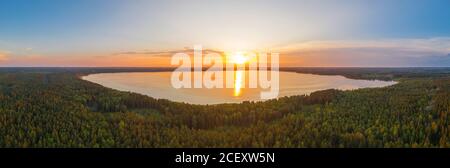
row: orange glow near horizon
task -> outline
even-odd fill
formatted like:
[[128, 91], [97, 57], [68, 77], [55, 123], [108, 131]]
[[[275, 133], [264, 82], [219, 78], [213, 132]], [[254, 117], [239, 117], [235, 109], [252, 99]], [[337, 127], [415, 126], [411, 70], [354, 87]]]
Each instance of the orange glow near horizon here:
[[[84, 67], [176, 67], [170, 64], [171, 56], [173, 55], [165, 53], [157, 55], [144, 53], [140, 54], [133, 53], [115, 54], [101, 53], [97, 54], [93, 53], [79, 54], [72, 54], [64, 55], [64, 57], [60, 57], [56, 55], [27, 55], [19, 57], [6, 53], [0, 53], [0, 66], [57, 66], [55, 67], [61, 66], [68, 67], [72, 66], [77, 67], [77, 66]], [[306, 52], [298, 55], [289, 53], [280, 53], [280, 67], [287, 66], [333, 66], [340, 65], [346, 62], [348, 62], [349, 58], [337, 59], [338, 58], [327, 57], [327, 55], [341, 56], [341, 53], [327, 52], [328, 53], [316, 52]], [[246, 64], [254, 61], [258, 61], [256, 57], [251, 56], [248, 52], [238, 51], [240, 52], [225, 52], [221, 54], [224, 61], [238, 65]], [[192, 56], [192, 53], [187, 52], [188, 55]], [[341, 64], [333, 64], [337, 62]]]
[[[227, 54], [227, 61], [228, 61], [237, 65], [243, 65], [249, 62], [250, 60], [248, 56], [247, 56], [242, 52], [235, 52], [232, 54]], [[243, 70], [238, 70], [234, 72], [235, 77], [234, 84], [234, 96], [237, 97], [241, 95], [241, 90], [244, 80], [245, 80], [243, 74], [244, 73]]]

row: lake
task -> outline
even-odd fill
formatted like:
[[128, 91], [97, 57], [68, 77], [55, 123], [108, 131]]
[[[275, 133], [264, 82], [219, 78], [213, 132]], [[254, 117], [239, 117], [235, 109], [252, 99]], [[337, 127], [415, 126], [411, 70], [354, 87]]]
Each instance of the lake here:
[[[172, 101], [189, 103], [194, 104], [208, 104], [231, 103], [238, 103], [244, 101], [261, 101], [260, 96], [260, 92], [267, 89], [242, 87], [240, 88], [216, 88], [212, 89], [202, 88], [186, 88], [176, 89], [172, 87], [171, 80], [171, 76], [172, 72], [128, 72], [124, 73], [106, 73], [92, 74], [82, 77], [82, 79], [96, 83], [106, 87], [122, 91], [128, 91], [143, 94], [155, 98], [168, 99]], [[306, 74], [291, 72], [287, 72], [279, 71], [279, 97], [297, 95], [309, 94], [315, 91], [336, 88], [334, 89], [349, 90], [363, 88], [383, 87], [392, 85], [396, 83], [395, 81], [363, 80], [350, 79], [342, 76], [332, 75], [320, 75]], [[247, 85], [249, 75], [244, 75], [245, 80]], [[237, 71], [233, 73], [239, 73]]]

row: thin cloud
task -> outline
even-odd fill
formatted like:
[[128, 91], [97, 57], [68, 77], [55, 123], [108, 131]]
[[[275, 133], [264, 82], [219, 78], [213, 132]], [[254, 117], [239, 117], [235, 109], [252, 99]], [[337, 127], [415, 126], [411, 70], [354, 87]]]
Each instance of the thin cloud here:
[[9, 58], [9, 52], [0, 51], [0, 62], [7, 61]]
[[346, 41], [342, 40], [334, 41], [311, 41], [300, 43], [292, 44], [276, 48], [274, 49], [282, 52], [309, 51], [319, 50], [334, 49], [352, 49], [363, 48], [386, 49], [394, 49], [422, 51], [450, 52], [450, 38], [439, 37], [441, 38], [417, 39], [395, 39], [373, 40], [350, 40]]
[[[194, 52], [194, 49], [186, 48], [185, 49], [177, 50], [159, 51], [130, 51], [115, 53], [112, 55], [140, 55], [157, 56], [171, 56], [177, 53], [187, 53], [189, 54]], [[222, 51], [211, 49], [203, 49], [202, 51], [205, 53], [217, 53], [221, 54], [224, 52]]]

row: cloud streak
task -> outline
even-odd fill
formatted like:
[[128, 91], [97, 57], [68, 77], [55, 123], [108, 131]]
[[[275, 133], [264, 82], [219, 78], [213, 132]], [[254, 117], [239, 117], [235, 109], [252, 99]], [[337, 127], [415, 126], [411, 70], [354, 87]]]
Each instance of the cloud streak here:
[[284, 56], [284, 62], [286, 66], [368, 66], [372, 67], [385, 66], [450, 66], [449, 56], [450, 50], [450, 38], [432, 38], [428, 39], [392, 39], [372, 41], [311, 41], [303, 43], [292, 44], [274, 49], [279, 52]]

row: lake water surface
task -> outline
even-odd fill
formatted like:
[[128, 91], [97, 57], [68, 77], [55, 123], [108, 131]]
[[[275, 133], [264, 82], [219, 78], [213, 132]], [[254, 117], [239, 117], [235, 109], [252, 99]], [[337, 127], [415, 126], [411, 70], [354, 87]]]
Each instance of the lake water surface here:
[[[208, 104], [231, 103], [238, 103], [244, 101], [260, 101], [260, 92], [267, 89], [255, 88], [252, 89], [248, 88], [248, 72], [244, 76], [247, 85], [240, 88], [220, 88], [208, 89], [204, 88], [188, 89], [187, 88], [177, 89], [173, 88], [171, 84], [171, 76], [172, 72], [128, 72], [124, 73], [108, 73], [92, 74], [82, 77], [82, 79], [96, 83], [106, 87], [122, 91], [128, 91], [147, 95], [151, 97], [158, 98], [168, 99], [173, 101], [190, 103], [195, 104]], [[397, 82], [391, 81], [367, 80], [360, 80], [350, 79], [342, 76], [320, 75], [306, 74], [291, 72], [285, 72], [279, 71], [280, 83], [279, 97], [287, 96], [308, 94], [315, 91], [335, 88], [336, 89], [347, 90], [363, 88], [379, 87], [383, 87], [395, 84]]]

